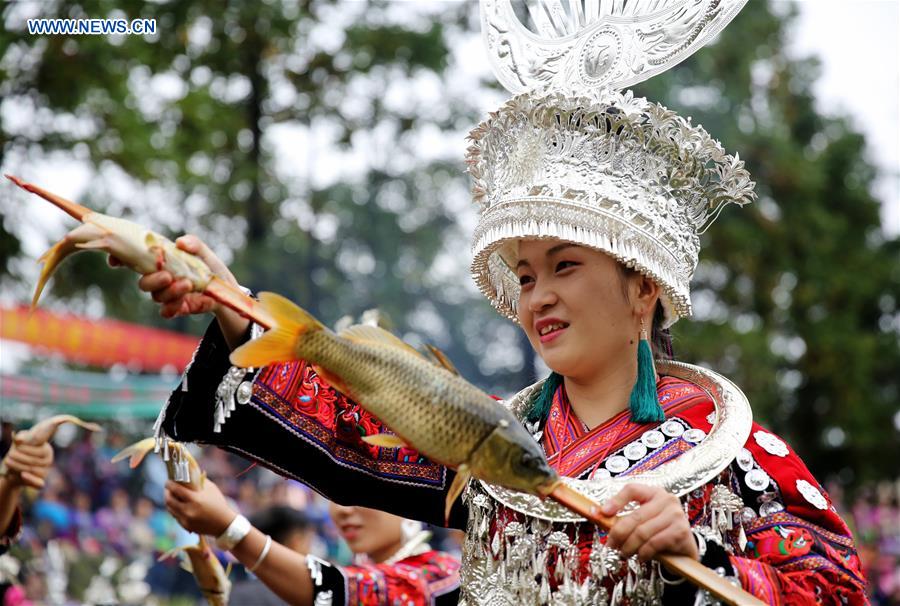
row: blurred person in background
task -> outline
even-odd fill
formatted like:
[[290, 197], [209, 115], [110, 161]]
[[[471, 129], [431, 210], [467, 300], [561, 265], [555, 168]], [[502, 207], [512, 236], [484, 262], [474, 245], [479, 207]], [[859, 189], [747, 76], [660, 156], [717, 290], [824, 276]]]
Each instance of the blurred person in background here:
[[[266, 535], [271, 536], [274, 543], [278, 543], [295, 552], [304, 555], [310, 553], [315, 533], [314, 527], [306, 515], [302, 512], [287, 506], [275, 506], [258, 512], [250, 518], [251, 525]], [[253, 604], [257, 606], [277, 606], [285, 603], [257, 577], [248, 573], [247, 577], [234, 583], [230, 598], [230, 603], [236, 606]]]
[[[206, 480], [202, 489], [197, 491], [171, 480], [166, 486], [166, 507], [184, 528], [190, 531], [217, 537], [217, 545], [227, 550], [275, 594], [290, 604], [309, 606], [314, 603], [368, 605], [401, 603], [407, 605], [430, 604], [457, 604], [460, 561], [451, 555], [433, 550], [427, 542], [430, 535], [420, 524], [379, 510], [331, 504], [330, 511], [335, 524], [355, 555], [355, 564], [346, 567], [336, 566], [309, 554], [311, 533], [281, 507], [264, 511], [251, 523], [231, 508], [215, 483]], [[251, 601], [243, 601], [248, 594], [237, 586], [230, 602], [235, 606], [275, 603], [263, 601], [262, 594], [253, 594]]]

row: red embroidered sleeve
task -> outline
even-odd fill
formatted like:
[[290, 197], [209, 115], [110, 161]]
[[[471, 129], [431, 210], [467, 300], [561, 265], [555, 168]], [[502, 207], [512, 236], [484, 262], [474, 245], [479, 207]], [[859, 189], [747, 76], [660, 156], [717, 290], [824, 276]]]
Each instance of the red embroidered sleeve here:
[[800, 459], [784, 441], [755, 423], [742, 456], [742, 466], [735, 465], [746, 507], [758, 515], [743, 523], [747, 542], [743, 549], [734, 544], [735, 554], [730, 559], [743, 587], [767, 603], [775, 605], [852, 604], [868, 604], [865, 579], [849, 528], [836, 512], [829, 497]]
[[459, 586], [459, 572], [460, 564], [457, 559], [443, 552], [432, 551], [416, 556], [410, 557], [393, 564], [385, 564], [343, 567], [342, 571], [346, 580], [346, 604], [365, 606], [385, 606], [399, 604], [406, 606], [424, 606], [437, 603], [438, 598], [444, 597], [448, 603], [456, 603], [456, 591]]

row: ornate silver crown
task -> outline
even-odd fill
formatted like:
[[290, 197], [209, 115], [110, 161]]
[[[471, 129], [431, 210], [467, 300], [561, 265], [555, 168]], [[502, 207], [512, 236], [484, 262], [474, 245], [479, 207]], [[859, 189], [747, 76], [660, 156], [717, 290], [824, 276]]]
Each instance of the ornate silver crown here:
[[727, 24], [747, 0], [699, 0], [624, 2], [546, 0], [527, 4], [537, 34], [518, 22], [509, 0], [482, 0], [483, 33], [498, 79], [513, 92], [529, 91], [514, 97], [471, 132], [466, 164], [474, 181], [473, 196], [480, 206], [480, 220], [474, 235], [472, 272], [479, 287], [501, 313], [515, 321], [520, 286], [515, 271], [519, 238], [557, 238], [598, 249], [655, 280], [662, 289], [667, 326], [692, 312], [688, 286], [698, 261], [699, 237], [728, 202], [742, 205], [755, 199], [754, 185], [738, 156], [730, 156], [705, 130], [658, 104], [614, 90], [662, 71], [693, 53]]

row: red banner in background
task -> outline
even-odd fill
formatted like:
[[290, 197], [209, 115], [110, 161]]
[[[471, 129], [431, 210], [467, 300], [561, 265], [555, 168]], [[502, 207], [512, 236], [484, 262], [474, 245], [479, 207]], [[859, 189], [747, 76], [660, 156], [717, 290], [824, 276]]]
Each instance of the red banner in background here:
[[62, 355], [68, 360], [83, 364], [107, 368], [120, 363], [141, 372], [158, 372], [167, 367], [174, 367], [177, 372], [181, 372], [189, 362], [199, 341], [199, 337], [107, 319], [94, 320], [70, 314], [62, 314], [39, 309], [31, 313], [27, 305], [13, 307], [0, 307], [0, 338], [23, 342], [36, 348]]

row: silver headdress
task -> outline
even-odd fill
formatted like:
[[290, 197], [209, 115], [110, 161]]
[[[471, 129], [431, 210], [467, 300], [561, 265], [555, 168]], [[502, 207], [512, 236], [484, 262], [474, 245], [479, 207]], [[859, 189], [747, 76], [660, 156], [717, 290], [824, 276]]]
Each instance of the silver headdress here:
[[665, 107], [617, 90], [666, 70], [703, 46], [733, 18], [747, 0], [649, 0], [645, 2], [586, 0], [532, 0], [526, 5], [536, 31], [528, 30], [516, 15], [509, 0], [482, 0], [482, 31], [496, 75], [505, 87], [517, 95], [471, 132], [467, 163], [474, 181], [473, 196], [480, 206], [480, 219], [474, 235], [472, 272], [480, 289], [503, 314], [515, 321], [519, 284], [515, 271], [518, 239], [552, 237], [596, 248], [652, 278], [661, 286], [667, 325], [691, 313], [689, 283], [698, 262], [699, 237], [727, 203], [751, 203], [754, 185], [738, 156], [731, 156], [704, 130]]

